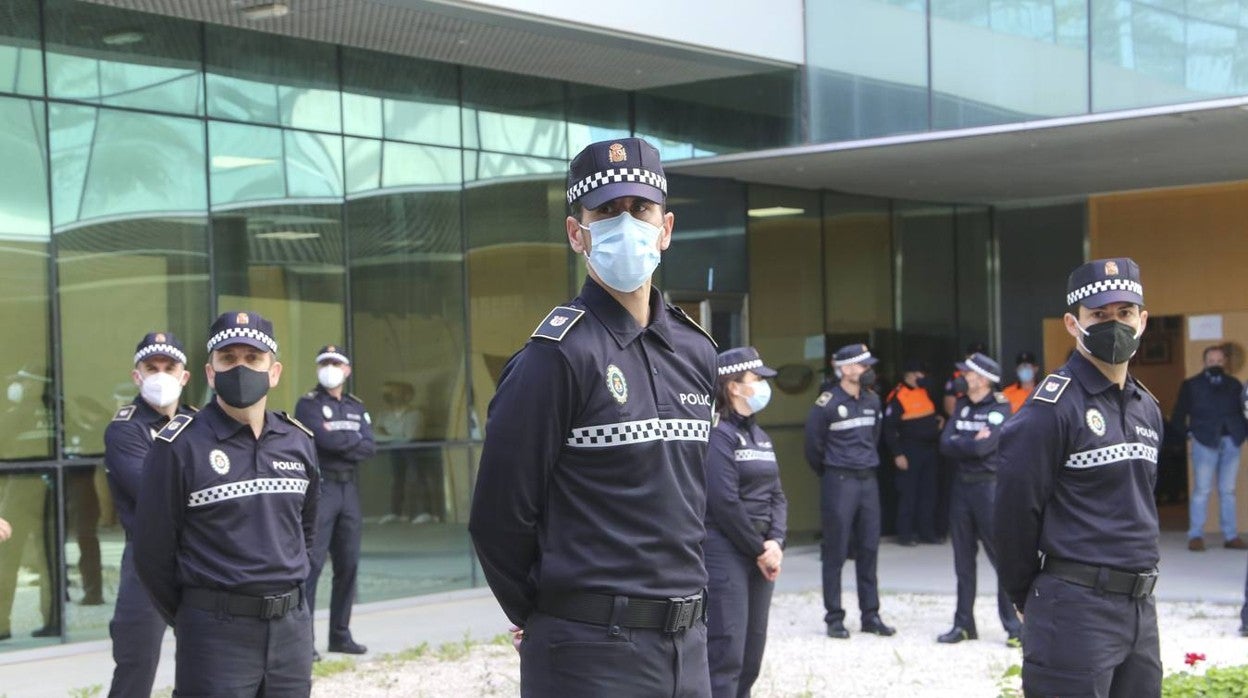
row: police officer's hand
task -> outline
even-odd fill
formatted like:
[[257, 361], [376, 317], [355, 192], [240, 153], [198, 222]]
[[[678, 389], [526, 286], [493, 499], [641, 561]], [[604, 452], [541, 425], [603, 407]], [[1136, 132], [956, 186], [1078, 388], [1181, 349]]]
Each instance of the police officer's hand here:
[[521, 643], [523, 642], [524, 630], [517, 626], [513, 625], [509, 627], [509, 631], [512, 635], [512, 644], [516, 651], [519, 652]]
[[986, 439], [990, 437], [992, 432], [988, 427], [984, 427], [976, 433], [974, 440], [981, 440]]
[[894, 457], [894, 462], [897, 468], [903, 471], [908, 470], [908, 458], [903, 454]]
[[779, 574], [781, 567], [783, 556], [783, 551], [777, 541], [773, 540], [766, 540], [764, 543], [764, 551], [756, 559], [756, 563], [764, 576], [769, 581], [774, 581]]
[[12, 531], [11, 526], [8, 521], [3, 518], [0, 518], [0, 542], [6, 541], [11, 537]]

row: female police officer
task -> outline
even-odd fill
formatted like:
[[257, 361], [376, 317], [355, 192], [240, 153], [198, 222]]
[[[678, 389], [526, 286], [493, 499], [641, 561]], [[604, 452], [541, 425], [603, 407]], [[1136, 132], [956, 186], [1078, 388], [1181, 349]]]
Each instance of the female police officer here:
[[719, 422], [711, 433], [707, 461], [707, 535], [704, 547], [708, 577], [708, 649], [712, 694], [717, 698], [747, 697], [760, 669], [766, 637], [769, 607], [775, 580], [779, 576], [788, 509], [771, 440], [755, 422], [754, 415], [768, 404], [771, 393], [768, 379], [777, 373], [764, 365], [753, 346], [725, 351], [718, 356], [716, 394]]

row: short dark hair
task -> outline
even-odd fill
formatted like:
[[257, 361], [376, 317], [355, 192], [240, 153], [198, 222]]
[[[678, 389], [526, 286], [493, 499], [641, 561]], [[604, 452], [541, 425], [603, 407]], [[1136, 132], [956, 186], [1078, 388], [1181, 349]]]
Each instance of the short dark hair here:
[[1213, 351], [1217, 351], [1222, 353], [1224, 357], [1228, 358], [1231, 356], [1227, 346], [1222, 344], [1215, 344], [1217, 345], [1212, 345], [1205, 348], [1202, 353], [1202, 360], [1207, 359], [1209, 353]]

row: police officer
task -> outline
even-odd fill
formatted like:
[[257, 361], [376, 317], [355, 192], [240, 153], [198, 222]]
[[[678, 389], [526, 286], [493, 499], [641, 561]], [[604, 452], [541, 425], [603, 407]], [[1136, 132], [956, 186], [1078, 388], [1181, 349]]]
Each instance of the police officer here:
[[318, 579], [328, 555], [332, 558], [333, 576], [330, 607], [329, 651], [362, 655], [368, 648], [355, 642], [349, 628], [356, 587], [362, 531], [362, 520], [357, 482], [358, 464], [374, 455], [376, 450], [370, 417], [359, 397], [344, 392], [345, 381], [351, 375], [351, 363], [344, 349], [335, 345], [326, 345], [316, 355], [318, 385], [299, 400], [296, 409], [296, 418], [313, 431], [322, 481], [315, 539], [311, 553], [311, 572], [306, 585], [308, 608], [314, 612]]
[[926, 376], [922, 362], [911, 358], [903, 367], [903, 380], [890, 392], [885, 402], [883, 438], [897, 470], [895, 483], [898, 494], [897, 529], [898, 544], [914, 547], [921, 540], [928, 543], [936, 542], [934, 520], [937, 491], [938, 445], [942, 422], [930, 395], [920, 383]]
[[1153, 495], [1163, 420], [1156, 400], [1127, 370], [1147, 321], [1138, 266], [1129, 258], [1094, 260], [1075, 269], [1068, 278], [1065, 326], [1078, 347], [1064, 366], [1044, 379], [1021, 410], [1006, 423], [1000, 443], [995, 523], [999, 578], [1013, 604], [1027, 616], [1023, 631], [1023, 688], [1028, 696], [1160, 696], [1161, 675], [1154, 590], [1158, 557], [1158, 519]]
[[1011, 407], [1011, 415], [1019, 410], [1035, 386], [1036, 373], [1038, 369], [1038, 365], [1035, 355], [1029, 351], [1023, 351], [1016, 356], [1016, 382], [1012, 383], [1001, 390], [1002, 394], [1009, 400]]
[[566, 232], [573, 252], [587, 256], [589, 277], [572, 303], [554, 308], [504, 369], [490, 409], [469, 527], [487, 581], [515, 630], [521, 658], [521, 695], [709, 696], [705, 618], [706, 571], [703, 563], [706, 457], [716, 356], [714, 342], [680, 310], [665, 303], [650, 277], [670, 243], [674, 215], [665, 211], [666, 183], [657, 150], [641, 139], [626, 138], [590, 144], [572, 160], [568, 179]]
[[[978, 638], [973, 609], [976, 593], [978, 544], [982, 543], [990, 564], [997, 565], [992, 530], [995, 493], [995, 457], [1003, 424], [1011, 414], [1008, 398], [991, 389], [1000, 379], [1000, 368], [996, 361], [980, 352], [957, 364], [961, 375], [957, 379], [960, 396], [940, 438], [940, 452], [955, 464], [950, 507], [950, 529], [957, 581], [957, 605], [952, 629], [938, 637], [939, 642], [949, 644]], [[1013, 645], [1019, 641], [1021, 625], [1004, 591], [998, 590], [998, 614], [1007, 633], [1007, 643]]]
[[175, 695], [309, 696], [311, 687], [312, 617], [302, 589], [309, 573], [319, 482], [312, 433], [287, 414], [266, 411], [267, 393], [278, 384], [282, 372], [271, 322], [255, 313], [230, 311], [217, 318], [209, 332], [206, 378], [216, 397], [195, 416], [177, 415], [158, 433], [146, 459], [135, 519], [134, 558], [137, 571], [162, 617], [173, 626], [177, 640]]
[[858, 598], [863, 632], [891, 637], [896, 630], [883, 622], [879, 613], [878, 583], [876, 574], [881, 517], [877, 475], [879, 460], [877, 447], [882, 427], [880, 398], [866, 386], [873, 385], [875, 373], [871, 366], [877, 362], [865, 344], [851, 344], [836, 350], [832, 362], [838, 382], [825, 387], [810, 411], [805, 427], [805, 453], [808, 463], [821, 479], [822, 549], [823, 594], [828, 637], [848, 639], [841, 602], [841, 573], [853, 539]]
[[132, 544], [136, 531], [134, 519], [137, 499], [143, 479], [143, 463], [155, 437], [175, 415], [194, 415], [195, 409], [178, 404], [190, 376], [186, 368], [187, 359], [182, 343], [170, 332], [153, 332], [145, 335], [137, 345], [131, 378], [139, 389], [139, 396], [118, 410], [104, 433], [104, 463], [114, 506], [126, 535], [120, 567], [120, 578], [113, 618], [109, 626], [115, 668], [109, 694], [114, 697], [150, 696], [160, 656], [160, 647], [166, 626], [136, 574]]
[[755, 415], [769, 404], [771, 393], [769, 381], [777, 372], [764, 365], [756, 349], [742, 346], [719, 354], [715, 401], [720, 419], [711, 433], [707, 462], [708, 478], [705, 555], [708, 574], [708, 649], [712, 694], [717, 698], [748, 697], [761, 668], [774, 581], [780, 573], [787, 519], [787, 500], [783, 492], [772, 440], [756, 423]]

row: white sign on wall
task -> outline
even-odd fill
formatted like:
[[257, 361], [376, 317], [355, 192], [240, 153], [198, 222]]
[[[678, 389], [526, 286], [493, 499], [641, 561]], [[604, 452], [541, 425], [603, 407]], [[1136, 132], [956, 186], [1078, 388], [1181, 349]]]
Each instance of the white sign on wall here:
[[1209, 315], [1200, 315], [1188, 316], [1188, 341], [1205, 341], [1212, 340], [1217, 341], [1223, 339], [1223, 317], [1219, 313]]

